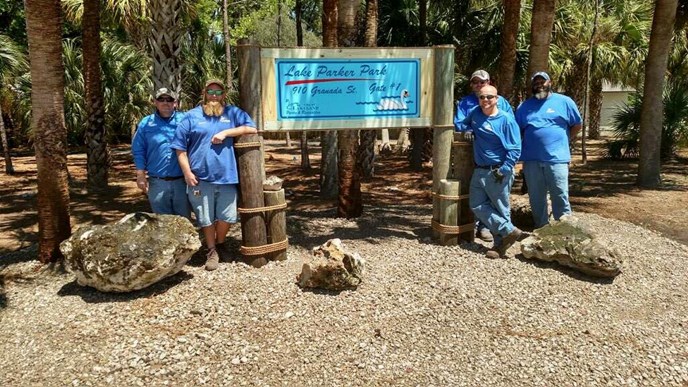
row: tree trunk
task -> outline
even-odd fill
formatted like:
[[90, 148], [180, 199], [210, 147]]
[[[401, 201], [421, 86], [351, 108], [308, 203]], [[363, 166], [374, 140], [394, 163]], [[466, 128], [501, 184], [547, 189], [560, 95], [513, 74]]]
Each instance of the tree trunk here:
[[[372, 178], [374, 175], [375, 149], [375, 145], [377, 134], [377, 130], [360, 130], [360, 143], [358, 155], [358, 165], [364, 178]], [[378, 5], [377, 0], [366, 0], [366, 26], [364, 36], [364, 45], [367, 47], [376, 47], [378, 18]]]
[[588, 50], [586, 58], [586, 67], [585, 96], [583, 110], [583, 125], [581, 133], [582, 159], [583, 164], [587, 164], [587, 144], [586, 140], [590, 122], [590, 106], [591, 84], [591, 73], [594, 63], [594, 49], [595, 37], [598, 25], [599, 13], [599, 0], [595, 0], [595, 15], [593, 23], [593, 28], [588, 43]]
[[7, 175], [13, 175], [15, 172], [13, 166], [9, 148], [9, 144], [7, 136], [7, 132], [6, 128], [4, 124], [3, 116], [1, 106], [0, 107], [0, 136], [2, 143], [3, 151], [5, 162], [5, 170]]
[[[548, 71], [548, 58], [555, 12], [555, 0], [534, 0], [533, 6], [531, 26], [531, 36], [529, 56], [529, 61], [527, 77], [529, 79], [536, 71]], [[532, 92], [528, 90], [528, 96]]]
[[[347, 129], [338, 131], [338, 162], [339, 184], [337, 217], [354, 218], [359, 217], [362, 213], [361, 173], [357, 165], [358, 143], [358, 130]], [[355, 47], [357, 35], [356, 21], [359, 0], [338, 0], [338, 23], [337, 27], [338, 43], [339, 47]]]
[[661, 183], [660, 169], [661, 165], [660, 155], [663, 118], [662, 94], [664, 86], [664, 80], [673, 34], [673, 29], [677, 8], [678, 0], [656, 0], [648, 53], [646, 63], [643, 99], [641, 110], [640, 131], [640, 155], [637, 184], [645, 188], [657, 188]]
[[62, 256], [59, 250], [59, 243], [71, 236], [67, 162], [67, 133], [64, 117], [64, 69], [62, 61], [61, 42], [62, 22], [60, 0], [25, 0], [25, 6], [32, 87], [31, 94], [32, 112], [31, 125], [33, 129], [37, 168], [38, 191], [37, 196], [39, 236], [39, 260], [44, 263], [60, 260]]
[[419, 29], [418, 33], [419, 33], [418, 43], [421, 47], [426, 45], [427, 39], [427, 4], [428, 0], [418, 0], [418, 5]]
[[[322, 153], [321, 162], [320, 191], [321, 197], [332, 198], [337, 196], [338, 183], [337, 180], [338, 175], [337, 166], [337, 134], [333, 131], [324, 131], [321, 136], [321, 149]], [[323, 47], [337, 47], [337, 25], [338, 15], [337, 0], [323, 0]]]
[[230, 95], [234, 94], [233, 81], [233, 72], [231, 60], [232, 57], [231, 54], [230, 34], [228, 18], [228, 8], [227, 0], [223, 0], [223, 34], [225, 45], [225, 54], [226, 76], [226, 86], [227, 94]]
[[[309, 156], [308, 139], [308, 132], [302, 130], [300, 140], [301, 164], [301, 169], [306, 172], [310, 171], [311, 167]], [[296, 45], [299, 47], [303, 46], [303, 37], [302, 14], [302, 0], [296, 0], [295, 7], [296, 41]]]
[[110, 161], [106, 137], [104, 103], [104, 99], [101, 79], [100, 56], [101, 45], [100, 32], [100, 0], [84, 0], [83, 7], [82, 27], [83, 55], [83, 71], [85, 90], [85, 100], [87, 119], [87, 124], [85, 135], [87, 158], [87, 186], [90, 191], [102, 191], [108, 188], [108, 172]]
[[151, 34], [149, 38], [149, 44], [152, 52], [153, 66], [153, 75], [154, 91], [162, 87], [166, 87], [180, 94], [182, 85], [181, 78], [182, 61], [180, 57], [182, 48], [182, 38], [186, 32], [182, 26], [182, 20], [180, 10], [182, 0], [150, 0], [149, 8], [151, 12]]
[[410, 129], [401, 129], [398, 136], [395, 146], [394, 151], [395, 154], [402, 154], [406, 151], [407, 151], [409, 140], [409, 133]]
[[598, 78], [593, 78], [591, 81], [591, 93], [589, 109], [590, 109], [590, 118], [588, 138], [596, 140], [600, 138], [600, 134], [601, 114], [603, 98], [602, 91], [602, 79]]
[[411, 151], [409, 157], [410, 166], [412, 170], [417, 171], [422, 170], [422, 160], [424, 143], [425, 135], [425, 128], [411, 128], [410, 131], [411, 147]]
[[501, 36], [500, 57], [498, 79], [499, 94], [512, 103], [511, 99], [513, 92], [515, 68], [517, 58], [516, 54], [518, 29], [520, 21], [520, 16], [521, 0], [503, 0], [504, 12], [504, 21], [501, 32]]

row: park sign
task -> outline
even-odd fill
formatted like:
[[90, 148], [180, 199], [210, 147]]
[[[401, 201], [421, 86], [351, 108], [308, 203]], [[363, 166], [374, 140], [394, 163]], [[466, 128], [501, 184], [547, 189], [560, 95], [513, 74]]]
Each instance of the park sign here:
[[[320, 48], [316, 49], [296, 48], [260, 48], [261, 109], [263, 128], [268, 131], [293, 130], [356, 129], [432, 127], [434, 48]], [[451, 84], [437, 86], [452, 88]], [[446, 109], [451, 115], [451, 105]]]

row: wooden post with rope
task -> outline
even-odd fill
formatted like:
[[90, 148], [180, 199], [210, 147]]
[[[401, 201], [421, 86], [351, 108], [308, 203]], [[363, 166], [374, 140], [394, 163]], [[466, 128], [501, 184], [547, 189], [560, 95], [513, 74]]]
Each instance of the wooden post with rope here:
[[266, 212], [266, 219], [268, 235], [268, 243], [277, 247], [280, 242], [285, 247], [276, 251], [270, 252], [267, 256], [269, 260], [286, 260], [287, 256], [286, 212], [285, 189], [281, 189], [274, 191], [264, 190], [265, 205], [269, 208], [275, 208]]

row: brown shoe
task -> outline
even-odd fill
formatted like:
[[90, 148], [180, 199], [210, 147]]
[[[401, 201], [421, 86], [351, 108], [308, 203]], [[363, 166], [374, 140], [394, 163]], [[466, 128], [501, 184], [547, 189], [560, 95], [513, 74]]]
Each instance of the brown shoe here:
[[505, 257], [507, 250], [522, 236], [522, 232], [519, 228], [514, 228], [508, 235], [504, 237], [501, 244], [497, 249], [501, 257]]
[[486, 252], [486, 257], [490, 259], [496, 259], [500, 258], [500, 253], [494, 248], [492, 249], [491, 249]]
[[477, 233], [477, 237], [482, 240], [486, 242], [491, 242], [493, 241], [493, 237], [489, 229], [485, 228], [481, 228]]
[[206, 256], [207, 260], [206, 259], [205, 269], [208, 271], [212, 271], [217, 269], [219, 265], [219, 256], [217, 251], [216, 248], [211, 248], [208, 252]]

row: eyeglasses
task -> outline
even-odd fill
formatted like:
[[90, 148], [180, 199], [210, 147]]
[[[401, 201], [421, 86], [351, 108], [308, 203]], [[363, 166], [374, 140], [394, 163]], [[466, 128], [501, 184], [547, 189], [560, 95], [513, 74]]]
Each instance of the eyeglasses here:
[[208, 95], [217, 96], [221, 96], [224, 92], [223, 90], [219, 90], [207, 89], [206, 92]]
[[489, 82], [486, 80], [473, 80], [472, 79], [471, 84], [485, 84]]
[[174, 102], [175, 100], [174, 98], [168, 97], [159, 97], [161, 98], [157, 98], [156, 101], [161, 102]]
[[497, 97], [494, 95], [481, 95], [479, 96], [480, 100], [489, 99], [487, 100], [491, 100]]

